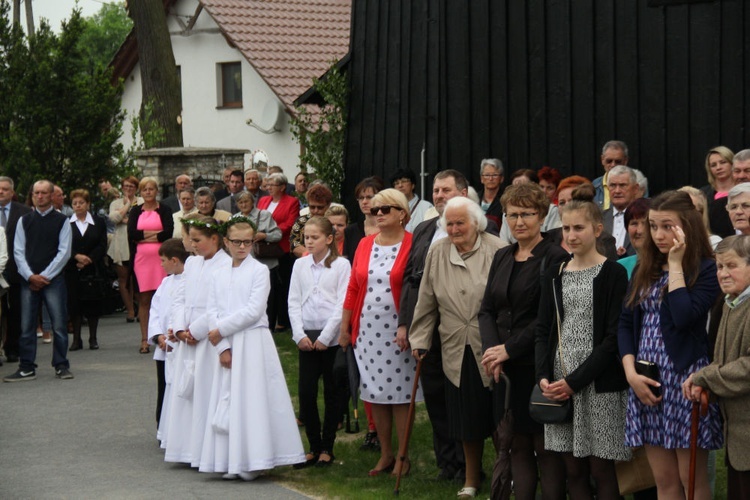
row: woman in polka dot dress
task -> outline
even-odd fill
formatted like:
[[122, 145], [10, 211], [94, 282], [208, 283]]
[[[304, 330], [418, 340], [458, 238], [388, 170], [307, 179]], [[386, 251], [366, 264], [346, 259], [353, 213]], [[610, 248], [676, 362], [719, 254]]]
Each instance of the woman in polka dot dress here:
[[[396, 343], [396, 336], [401, 287], [413, 235], [403, 229], [409, 218], [408, 203], [404, 195], [394, 189], [385, 189], [372, 198], [372, 212], [381, 233], [363, 238], [356, 251], [344, 306], [339, 344], [344, 348], [353, 347], [361, 377], [360, 392], [361, 399], [372, 404], [374, 418], [381, 445], [381, 458], [368, 475], [375, 476], [385, 472], [408, 472], [408, 459], [397, 463], [391, 441], [392, 425], [395, 420], [399, 444], [403, 441], [416, 365], [407, 348]], [[421, 389], [417, 396], [418, 400], [422, 400]]]

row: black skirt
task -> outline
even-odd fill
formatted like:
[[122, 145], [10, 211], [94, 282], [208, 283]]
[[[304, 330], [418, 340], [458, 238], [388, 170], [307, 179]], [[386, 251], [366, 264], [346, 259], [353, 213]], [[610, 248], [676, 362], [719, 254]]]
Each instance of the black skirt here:
[[455, 386], [447, 380], [445, 386], [446, 403], [448, 416], [449, 436], [453, 439], [463, 441], [478, 441], [483, 440], [490, 436], [493, 430], [492, 396], [490, 390], [484, 386], [475, 358], [470, 347], [466, 345], [461, 368], [460, 387]]

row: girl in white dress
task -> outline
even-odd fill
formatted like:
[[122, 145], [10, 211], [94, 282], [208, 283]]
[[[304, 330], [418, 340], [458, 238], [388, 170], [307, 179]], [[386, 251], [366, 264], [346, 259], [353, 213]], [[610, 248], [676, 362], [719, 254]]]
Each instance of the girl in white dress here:
[[210, 284], [215, 268], [224, 263], [231, 262], [231, 258], [221, 248], [222, 241], [218, 231], [220, 226], [215, 220], [207, 217], [198, 217], [190, 220], [189, 236], [196, 255], [186, 261], [183, 280], [184, 288], [183, 299], [177, 302], [174, 309], [173, 328], [176, 338], [181, 341], [176, 351], [175, 362], [185, 372], [193, 372], [192, 392], [189, 383], [183, 382], [191, 377], [189, 373], [183, 373], [179, 384], [183, 390], [172, 391], [170, 419], [167, 427], [167, 444], [165, 461], [189, 463], [198, 468], [202, 446], [213, 376], [218, 362], [206, 339], [209, 329], [205, 314]]
[[233, 258], [214, 269], [208, 302], [209, 341], [213, 344], [220, 364], [216, 362], [203, 447], [199, 470], [203, 472], [225, 472], [225, 479], [241, 478], [249, 481], [258, 477], [262, 471], [278, 466], [304, 462], [305, 458], [293, 408], [274, 341], [268, 327], [266, 308], [270, 287], [269, 269], [250, 256], [255, 229], [253, 221], [242, 216], [225, 222], [226, 234], [224, 241]]
[[[341, 414], [334, 381], [333, 368], [335, 358], [339, 349], [338, 341], [343, 305], [351, 270], [348, 259], [339, 257], [332, 224], [328, 219], [321, 217], [311, 217], [304, 226], [304, 244], [308, 254], [295, 262], [291, 278], [288, 306], [293, 338], [299, 349], [299, 399], [300, 411], [305, 417], [305, 429], [310, 447], [304, 463], [294, 467], [302, 467], [315, 464], [320, 467], [331, 465], [334, 459], [333, 450], [337, 427]], [[323, 381], [325, 408], [322, 433], [317, 401], [319, 381], [322, 377]]]

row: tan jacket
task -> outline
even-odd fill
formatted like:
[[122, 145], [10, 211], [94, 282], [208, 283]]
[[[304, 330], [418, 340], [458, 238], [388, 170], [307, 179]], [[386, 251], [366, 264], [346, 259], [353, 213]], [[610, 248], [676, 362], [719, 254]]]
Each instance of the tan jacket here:
[[750, 300], [746, 300], [732, 310], [725, 304], [714, 350], [714, 360], [710, 365], [695, 373], [693, 377], [694, 383], [709, 390], [711, 394], [719, 397], [719, 403], [724, 419], [725, 442], [730, 463], [738, 471], [750, 471]]
[[489, 270], [496, 251], [506, 245], [498, 237], [481, 232], [472, 254], [464, 261], [448, 237], [436, 242], [429, 251], [426, 260], [413, 320], [409, 334], [411, 349], [430, 349], [435, 324], [439, 321], [438, 329], [442, 345], [443, 368], [447, 378], [455, 387], [460, 387], [460, 375], [465, 346], [470, 345], [485, 387], [489, 386], [490, 381], [481, 365], [482, 349], [478, 320], [478, 313], [485, 290]]
[[[124, 262], [130, 260], [130, 254], [127, 230], [127, 224], [128, 216], [120, 214], [121, 209], [125, 206], [126, 202], [124, 198], [115, 199], [110, 205], [109, 212], [109, 218], [115, 225], [115, 231], [110, 243], [108, 250], [108, 254], [114, 263], [120, 265]], [[139, 205], [143, 203], [142, 197], [136, 197], [135, 205]]]

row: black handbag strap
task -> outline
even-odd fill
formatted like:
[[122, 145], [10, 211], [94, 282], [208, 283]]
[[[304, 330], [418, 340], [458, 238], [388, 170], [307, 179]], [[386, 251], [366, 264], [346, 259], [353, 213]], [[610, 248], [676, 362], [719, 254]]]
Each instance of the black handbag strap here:
[[[558, 351], [563, 377], [567, 377], [567, 372], [564, 364], [562, 352], [561, 324], [560, 312], [555, 285], [555, 281], [553, 279], [553, 294], [555, 301], [555, 307], [557, 328], [558, 338]], [[562, 272], [567, 262], [562, 262], [559, 269], [559, 276], [562, 276]]]

